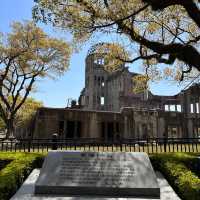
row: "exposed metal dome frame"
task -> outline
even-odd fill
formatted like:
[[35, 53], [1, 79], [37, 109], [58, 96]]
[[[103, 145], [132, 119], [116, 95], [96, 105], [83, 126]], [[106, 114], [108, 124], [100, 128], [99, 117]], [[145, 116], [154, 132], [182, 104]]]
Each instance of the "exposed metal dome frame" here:
[[[92, 55], [96, 53], [97, 53], [97, 49], [102, 46], [106, 44], [110, 44], [109, 43], [101, 42], [103, 43], [98, 43], [94, 45], [88, 50], [87, 55], [87, 56]], [[106, 52], [105, 51], [105, 53], [106, 53]]]

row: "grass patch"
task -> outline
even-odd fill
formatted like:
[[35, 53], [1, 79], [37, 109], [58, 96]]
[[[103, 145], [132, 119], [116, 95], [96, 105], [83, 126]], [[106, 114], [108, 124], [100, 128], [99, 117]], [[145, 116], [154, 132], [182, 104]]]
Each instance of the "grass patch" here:
[[172, 154], [162, 154], [152, 155], [150, 158], [154, 167], [155, 170], [158, 170], [162, 172], [167, 180], [168, 180], [170, 184], [175, 190], [180, 197], [184, 200], [199, 200], [200, 194], [200, 180], [196, 173], [191, 169], [191, 166], [194, 166], [198, 161], [197, 155], [193, 154], [183, 153], [174, 153]]
[[5, 166], [0, 172], [0, 199], [5, 200], [9, 199], [17, 190], [26, 178], [34, 168], [42, 167], [41, 166], [43, 160], [43, 156], [41, 154], [25, 153], [13, 153], [1, 152], [0, 155], [0, 160], [8, 160], [11, 162]]

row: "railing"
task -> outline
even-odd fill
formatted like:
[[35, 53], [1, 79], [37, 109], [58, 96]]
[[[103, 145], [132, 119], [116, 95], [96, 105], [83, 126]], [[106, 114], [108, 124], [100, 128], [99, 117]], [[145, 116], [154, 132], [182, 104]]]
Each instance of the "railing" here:
[[103, 141], [99, 139], [93, 138], [71, 139], [59, 139], [55, 136], [50, 139], [36, 139], [4, 140], [0, 140], [0, 151], [21, 152], [46, 152], [50, 150], [67, 150], [94, 151], [98, 151], [102, 152], [109, 151], [113, 152], [117, 151], [126, 152], [145, 152], [149, 153], [172, 152], [200, 152], [200, 138], [158, 138], [138, 139], [140, 138], [134, 139], [122, 139], [118, 141]]

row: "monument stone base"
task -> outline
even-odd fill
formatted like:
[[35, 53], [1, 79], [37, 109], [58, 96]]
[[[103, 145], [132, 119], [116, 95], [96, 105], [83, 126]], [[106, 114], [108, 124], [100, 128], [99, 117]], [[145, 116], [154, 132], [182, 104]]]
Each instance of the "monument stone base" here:
[[[94, 197], [80, 196], [64, 196], [58, 195], [60, 196], [50, 195], [35, 195], [34, 193], [35, 187], [35, 183], [40, 173], [40, 169], [36, 169], [32, 171], [32, 172], [17, 192], [10, 200], [157, 200], [159, 199], [151, 198], [120, 198], [100, 197], [96, 196], [98, 197], [92, 196]], [[160, 188], [160, 200], [181, 200], [176, 194], [168, 183], [162, 175], [161, 173], [157, 172], [156, 173], [158, 184]]]
[[[72, 151], [49, 151], [40, 170], [34, 170], [17, 193], [11, 200], [42, 200], [46, 199], [53, 200], [130, 200], [145, 200], [149, 199], [154, 200], [159, 199], [164, 200], [161, 195], [162, 184], [158, 180], [157, 176], [154, 171], [147, 153], [135, 152], [94, 152]], [[170, 200], [168, 192], [166, 200]], [[175, 198], [170, 199], [175, 200]]]
[[119, 198], [120, 197], [147, 197], [160, 198], [160, 189], [157, 182], [156, 176], [148, 156], [146, 153], [138, 152], [94, 152], [72, 151], [50, 151], [46, 157], [38, 178], [35, 184], [35, 194], [40, 195], [59, 195], [72, 196], [76, 195], [85, 196], [103, 196]]

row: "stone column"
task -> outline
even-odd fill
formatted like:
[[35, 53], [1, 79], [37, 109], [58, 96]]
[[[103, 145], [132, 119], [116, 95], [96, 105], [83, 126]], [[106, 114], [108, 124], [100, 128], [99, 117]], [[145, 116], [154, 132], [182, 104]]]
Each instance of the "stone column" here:
[[74, 130], [74, 138], [77, 138], [78, 134], [77, 130], [78, 132], [78, 123], [77, 119], [74, 123], [74, 127], [75, 125]]
[[63, 122], [64, 124], [62, 136], [63, 140], [66, 136], [66, 121], [64, 120]]
[[104, 129], [105, 137], [105, 141], [108, 141], [108, 125], [106, 121], [105, 124]]
[[177, 104], [175, 104], [175, 110], [177, 113]]
[[188, 136], [189, 137], [193, 137], [193, 123], [191, 119], [188, 119], [188, 134], [187, 132]]
[[194, 102], [193, 100], [193, 107], [194, 113], [197, 113], [196, 103], [196, 99]]
[[158, 132], [157, 136], [160, 137], [164, 137], [165, 131], [165, 123], [166, 123], [164, 119], [165, 118], [159, 118], [158, 121]]
[[65, 121], [64, 124], [64, 138], [67, 138], [67, 134], [68, 134], [67, 130], [68, 126], [68, 121]]
[[142, 131], [142, 124], [140, 123], [138, 123], [138, 134], [140, 139], [143, 135], [141, 134], [143, 134]]
[[127, 138], [128, 136], [128, 118], [126, 115], [124, 118], [124, 138]]
[[199, 114], [200, 112], [200, 97], [198, 97], [198, 101], [197, 104], [198, 102]]
[[180, 138], [180, 127], [181, 129], [180, 125], [177, 125], [177, 137]]
[[135, 122], [134, 130], [135, 136], [136, 140], [138, 137], [138, 124], [136, 120]]
[[198, 135], [197, 125], [193, 123], [193, 128], [194, 132], [193, 130], [194, 134], [193, 132], [193, 137], [197, 137]]
[[114, 136], [113, 134], [113, 139], [115, 139], [117, 134], [118, 134], [116, 128], [116, 121], [113, 122], [113, 126], [114, 132], [113, 130], [114, 134], [113, 132]]
[[180, 136], [180, 138], [183, 137], [184, 133], [183, 131], [184, 127], [182, 125], [178, 128], [180, 128], [179, 130], [180, 132], [179, 138]]
[[91, 113], [90, 116], [89, 132], [89, 137], [98, 138], [99, 136], [99, 132], [97, 124], [98, 120], [97, 115], [96, 113]]
[[84, 137], [82, 138], [87, 137], [87, 120], [84, 120], [82, 124], [82, 128], [81, 126], [82, 130], [82, 136], [80, 137]]

